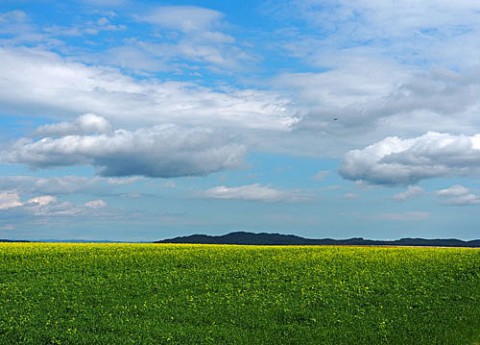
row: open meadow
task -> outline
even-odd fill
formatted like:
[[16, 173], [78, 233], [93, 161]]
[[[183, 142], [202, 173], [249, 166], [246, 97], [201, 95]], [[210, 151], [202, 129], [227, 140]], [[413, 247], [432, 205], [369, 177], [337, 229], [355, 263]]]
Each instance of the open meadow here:
[[480, 250], [449, 248], [316, 247], [122, 244], [75, 244], [5, 243], [0, 245], [0, 344], [30, 344], [34, 345], [63, 344], [348, 344], [478, 344], [480, 340]]

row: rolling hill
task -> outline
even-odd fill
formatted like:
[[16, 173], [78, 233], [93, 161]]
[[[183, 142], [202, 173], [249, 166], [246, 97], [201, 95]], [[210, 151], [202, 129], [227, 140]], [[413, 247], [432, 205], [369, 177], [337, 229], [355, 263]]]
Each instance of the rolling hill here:
[[435, 239], [413, 238], [404, 238], [397, 240], [373, 240], [361, 238], [339, 239], [333, 239], [329, 238], [321, 239], [316, 239], [304, 238], [299, 236], [274, 233], [258, 233], [244, 232], [240, 231], [218, 236], [214, 236], [199, 234], [178, 237], [156, 241], [153, 243], [177, 243], [200, 244], [227, 244], [250, 245], [362, 245], [399, 246], [428, 246], [451, 247], [480, 247], [480, 240], [465, 241], [457, 239]]

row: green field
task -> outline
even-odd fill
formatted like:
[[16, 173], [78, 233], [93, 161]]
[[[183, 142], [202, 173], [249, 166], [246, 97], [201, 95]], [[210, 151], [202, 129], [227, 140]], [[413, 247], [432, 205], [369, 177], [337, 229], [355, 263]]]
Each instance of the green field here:
[[228, 344], [480, 344], [480, 249], [334, 247], [270, 247], [248, 246], [107, 244], [0, 244], [0, 344]]

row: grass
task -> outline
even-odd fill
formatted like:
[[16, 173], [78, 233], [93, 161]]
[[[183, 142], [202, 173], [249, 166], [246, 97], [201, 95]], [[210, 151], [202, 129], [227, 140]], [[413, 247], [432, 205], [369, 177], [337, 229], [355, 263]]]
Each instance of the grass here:
[[418, 248], [219, 246], [209, 245], [47, 244], [0, 244], [0, 344], [219, 344], [475, 344], [480, 342], [480, 250], [470, 249]]

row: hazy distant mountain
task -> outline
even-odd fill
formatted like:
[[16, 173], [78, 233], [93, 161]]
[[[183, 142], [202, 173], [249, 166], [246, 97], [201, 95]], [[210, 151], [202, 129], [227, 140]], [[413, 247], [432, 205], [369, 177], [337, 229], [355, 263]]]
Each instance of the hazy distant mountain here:
[[358, 238], [342, 239], [340, 240], [327, 238], [325, 239], [310, 239], [292, 235], [265, 233], [234, 232], [225, 235], [215, 236], [197, 234], [193, 235], [155, 241], [155, 243], [178, 243], [201, 244], [229, 244], [252, 245], [370, 245], [413, 246], [429, 246], [452, 247], [480, 247], [480, 240], [465, 241], [457, 239], [434, 239], [412, 238], [403, 238], [399, 240], [387, 241]]

